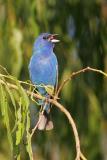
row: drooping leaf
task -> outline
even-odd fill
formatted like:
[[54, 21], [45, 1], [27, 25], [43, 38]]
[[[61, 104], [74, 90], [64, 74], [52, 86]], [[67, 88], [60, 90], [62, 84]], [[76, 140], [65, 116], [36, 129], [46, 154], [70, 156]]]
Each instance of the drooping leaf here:
[[6, 89], [9, 95], [13, 105], [14, 106], [15, 114], [16, 116], [16, 104], [15, 99], [13, 95], [13, 93], [8, 86], [9, 85], [6, 85]]
[[16, 134], [16, 145], [20, 144], [21, 141], [23, 137], [25, 131], [26, 125], [26, 120], [27, 114], [29, 103], [29, 99], [25, 91], [18, 82], [17, 85], [18, 83], [18, 87], [20, 95], [20, 99], [19, 108], [17, 112], [18, 123], [17, 124], [18, 128]]
[[17, 125], [16, 138], [16, 145], [17, 145], [21, 142], [22, 136], [22, 116], [21, 112], [22, 102], [21, 97], [20, 99], [19, 108], [17, 112], [17, 117], [18, 121], [17, 119]]
[[44, 87], [46, 91], [49, 95], [52, 95], [54, 92], [54, 87], [50, 85], [44, 85]]
[[3, 105], [4, 107], [5, 101], [5, 94], [4, 89], [1, 83], [0, 86], [0, 98], [1, 110], [2, 116], [4, 116], [5, 111]]
[[10, 125], [10, 123], [9, 120], [10, 122], [9, 117], [9, 107], [8, 109], [9, 105], [8, 107], [7, 97], [5, 97], [5, 104], [4, 102], [5, 107], [4, 120], [5, 125], [6, 125], [7, 130], [7, 134], [9, 142], [11, 149], [12, 153], [13, 151], [13, 142], [11, 132]]
[[20, 155], [20, 153], [17, 157], [17, 160], [21, 160]]
[[22, 96], [23, 105], [27, 107], [29, 106], [29, 99], [26, 92], [22, 87], [19, 82], [17, 82], [18, 90], [20, 94], [21, 98]]
[[29, 155], [30, 160], [33, 160], [33, 156], [31, 142], [31, 137], [29, 129], [30, 129], [30, 115], [28, 110], [27, 114], [27, 118], [26, 131], [27, 135], [26, 136], [27, 140], [27, 144], [26, 148]]
[[8, 104], [6, 92], [4, 87], [0, 84], [0, 90], [1, 104], [1, 110], [3, 118], [3, 121], [7, 130], [7, 135], [10, 146], [11, 152], [12, 154], [13, 148], [13, 142], [11, 132], [10, 126], [9, 113], [9, 105]]

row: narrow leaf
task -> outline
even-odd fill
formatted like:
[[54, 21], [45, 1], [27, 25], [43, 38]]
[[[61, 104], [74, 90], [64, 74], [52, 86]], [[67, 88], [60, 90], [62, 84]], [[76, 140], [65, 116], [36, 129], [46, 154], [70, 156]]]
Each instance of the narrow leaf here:
[[9, 112], [8, 108], [9, 110], [8, 105], [7, 96], [5, 90], [5, 89], [0, 83], [0, 90], [1, 104], [1, 113], [2, 111], [3, 120], [7, 130], [7, 135], [11, 150], [12, 153], [13, 149], [13, 142], [11, 134], [10, 124], [9, 119]]
[[21, 99], [20, 97], [20, 102], [18, 111], [17, 112], [17, 116], [18, 120], [17, 121], [17, 128], [18, 126], [16, 133], [16, 145], [20, 144], [22, 137], [22, 119], [21, 108], [22, 102], [21, 104]]
[[4, 89], [1, 83], [0, 86], [0, 98], [1, 110], [2, 116], [4, 116], [5, 112], [4, 107], [3, 107], [5, 103], [5, 94]]
[[48, 85], [44, 86], [45, 89], [48, 94], [51, 95], [54, 93], [54, 87], [50, 85]]
[[26, 134], [27, 140], [27, 144], [26, 148], [29, 155], [30, 160], [33, 160], [33, 156], [31, 142], [31, 136], [29, 131], [30, 127], [30, 115], [28, 110], [27, 115], [27, 121], [26, 128], [27, 136]]

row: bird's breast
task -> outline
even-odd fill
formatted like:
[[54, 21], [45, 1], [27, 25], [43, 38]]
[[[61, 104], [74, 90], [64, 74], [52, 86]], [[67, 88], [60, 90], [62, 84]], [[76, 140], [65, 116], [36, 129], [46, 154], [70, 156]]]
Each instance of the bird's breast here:
[[52, 54], [48, 56], [44, 55], [43, 55], [36, 54], [32, 56], [29, 66], [30, 76], [33, 83], [38, 84], [42, 84], [40, 83], [47, 85], [55, 85], [56, 77], [56, 64], [57, 66], [56, 62], [57, 63], [55, 55]]

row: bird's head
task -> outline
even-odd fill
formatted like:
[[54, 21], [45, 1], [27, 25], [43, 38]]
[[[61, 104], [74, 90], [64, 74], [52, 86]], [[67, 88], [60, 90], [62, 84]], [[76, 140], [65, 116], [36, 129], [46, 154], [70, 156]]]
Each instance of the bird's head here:
[[34, 49], [41, 49], [46, 47], [49, 48], [53, 48], [55, 43], [59, 42], [58, 38], [57, 40], [56, 38], [58, 34], [57, 34], [43, 33], [39, 35], [36, 40], [34, 44]]

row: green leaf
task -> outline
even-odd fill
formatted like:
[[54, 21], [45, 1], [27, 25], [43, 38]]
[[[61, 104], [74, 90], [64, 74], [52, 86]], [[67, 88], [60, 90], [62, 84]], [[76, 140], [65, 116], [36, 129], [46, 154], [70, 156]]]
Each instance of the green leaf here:
[[50, 85], [46, 85], [46, 87], [44, 84], [44, 87], [46, 91], [49, 95], [53, 95], [54, 91], [54, 87]]
[[21, 160], [20, 155], [20, 153], [17, 158], [17, 160]]
[[1, 83], [0, 85], [0, 98], [1, 110], [1, 111], [3, 117], [5, 113], [5, 108], [3, 107], [5, 104], [5, 92], [3, 87]]
[[24, 89], [20, 86], [20, 91], [22, 103], [22, 135], [24, 133], [25, 127], [25, 123], [27, 115], [29, 103], [29, 99]]
[[27, 140], [27, 144], [26, 148], [29, 155], [30, 160], [33, 160], [33, 156], [31, 142], [31, 136], [29, 131], [30, 127], [30, 119], [29, 110], [27, 113], [27, 121], [26, 128], [27, 136], [26, 134]]
[[14, 97], [12, 92], [8, 86], [9, 85], [6, 85], [6, 89], [11, 99], [12, 103], [15, 108], [16, 111], [16, 105]]
[[26, 92], [22, 87], [18, 81], [17, 83], [18, 89], [20, 94], [22, 98], [22, 102], [24, 106], [28, 107], [29, 105], [29, 100], [28, 96]]
[[11, 132], [9, 118], [9, 112], [8, 108], [9, 110], [8, 105], [7, 96], [5, 90], [5, 89], [0, 83], [0, 90], [1, 104], [1, 111], [3, 116], [3, 120], [7, 130], [7, 135], [11, 150], [12, 153], [13, 150], [13, 142]]
[[19, 108], [17, 112], [17, 120], [18, 118], [17, 123], [17, 128], [18, 126], [16, 133], [16, 145], [20, 144], [23, 134], [22, 136], [22, 119], [21, 108], [22, 102], [21, 101], [21, 97], [20, 99]]
[[15, 113], [15, 118], [16, 116], [16, 104], [15, 99], [13, 93], [8, 86], [9, 85], [6, 85], [6, 89], [9, 95], [11, 100], [14, 107]]
[[29, 99], [25, 91], [20, 85], [18, 82], [18, 86], [20, 94], [21, 98], [20, 96], [20, 101], [19, 106], [20, 106], [17, 112], [18, 124], [17, 122], [18, 128], [18, 129], [16, 133], [16, 145], [20, 144], [22, 137], [23, 139], [24, 130], [25, 132], [26, 123], [25, 125], [26, 121], [27, 114], [29, 103]]
[[29, 99], [27, 94], [25, 90], [21, 87], [21, 94], [23, 98], [23, 105], [25, 105], [28, 109], [29, 103]]
[[6, 126], [7, 130], [7, 134], [9, 142], [11, 149], [12, 152], [13, 150], [13, 142], [11, 132], [9, 120], [9, 113], [8, 108], [7, 97], [5, 97], [5, 105], [4, 103], [5, 107], [5, 111], [4, 122]]

